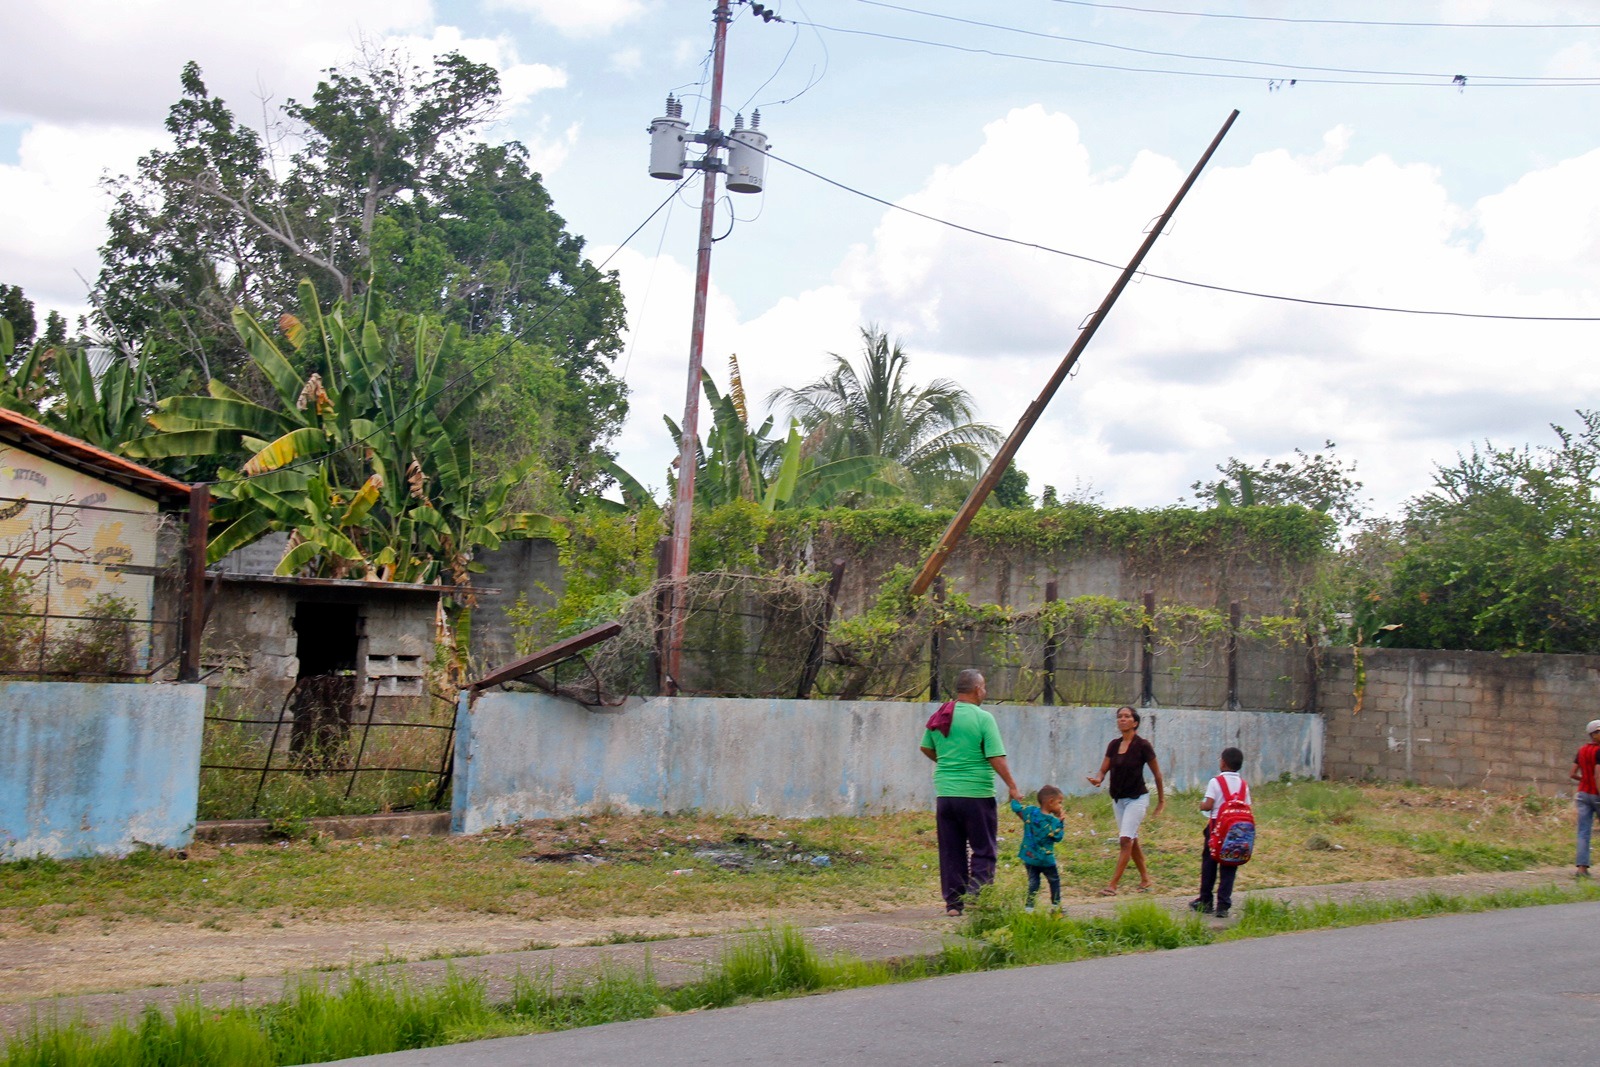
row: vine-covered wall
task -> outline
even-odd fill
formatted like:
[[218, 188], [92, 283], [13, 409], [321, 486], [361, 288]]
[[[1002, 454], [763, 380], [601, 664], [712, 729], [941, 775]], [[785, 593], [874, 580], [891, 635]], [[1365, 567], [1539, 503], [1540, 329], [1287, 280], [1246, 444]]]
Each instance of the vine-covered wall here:
[[[983, 509], [943, 570], [949, 592], [966, 594], [974, 602], [1026, 609], [1044, 604], [1047, 582], [1057, 581], [1060, 600], [1099, 595], [1133, 603], [1152, 590], [1158, 602], [1224, 609], [1235, 599], [1251, 614], [1290, 614], [1310, 576], [1312, 564], [1331, 545], [1335, 526], [1326, 516], [1295, 507], [1214, 510], [1168, 509], [1105, 509], [1082, 505], [1038, 510]], [[883, 579], [896, 565], [920, 566], [950, 521], [951, 512], [903, 509], [782, 513], [767, 517], [759, 551], [764, 564], [786, 570], [829, 570], [834, 557], [847, 560], [840, 606], [843, 615], [859, 613], [875, 600]]]
[[[1040, 510], [987, 508], [980, 513], [944, 568], [949, 597], [1026, 612], [1044, 605], [1047, 582], [1057, 581], [1060, 601], [1095, 596], [1132, 604], [1152, 590], [1159, 605], [1180, 605], [1225, 613], [1230, 601], [1239, 600], [1247, 617], [1294, 615], [1315, 564], [1332, 543], [1336, 529], [1329, 517], [1297, 507], [1136, 510], [1074, 505]], [[554, 552], [530, 553], [513, 542], [500, 551], [517, 554], [516, 566], [499, 566], [488, 558], [491, 590], [481, 595], [473, 646], [486, 661], [504, 662], [513, 649], [525, 651], [617, 613], [625, 599], [643, 592], [656, 577], [655, 545], [668, 529], [660, 511], [580, 516], [565, 521]], [[737, 503], [696, 516], [690, 569], [697, 573], [717, 572], [801, 574], [831, 572], [834, 558], [846, 561], [836, 620], [859, 618], [876, 609], [893, 572], [920, 565], [950, 521], [952, 512], [911, 508], [767, 513], [752, 503]]]

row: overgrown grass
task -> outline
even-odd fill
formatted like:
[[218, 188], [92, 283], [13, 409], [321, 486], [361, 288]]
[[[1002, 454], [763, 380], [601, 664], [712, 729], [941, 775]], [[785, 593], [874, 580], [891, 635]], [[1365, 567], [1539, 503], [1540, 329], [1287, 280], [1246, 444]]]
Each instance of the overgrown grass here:
[[[271, 759], [273, 768], [263, 783], [262, 773], [273, 738], [271, 724], [249, 724], [208, 719], [204, 729], [198, 817], [205, 820], [259, 817], [271, 820], [275, 830], [287, 837], [304, 836], [311, 818], [433, 808], [438, 776], [428, 772], [375, 770], [386, 767], [423, 768], [440, 767], [449, 740], [445, 731], [405, 725], [375, 726], [369, 730], [360, 722], [351, 725], [348, 739], [334, 752], [290, 754], [288, 730], [281, 731]], [[433, 701], [427, 716], [416, 721], [443, 725], [453, 714], [453, 708]], [[218, 715], [242, 718], [231, 704], [222, 703]], [[362, 770], [353, 777], [349, 769], [359, 753]], [[257, 770], [230, 770], [221, 767], [253, 767]]]
[[[689, 813], [670, 816], [611, 815], [538, 821], [470, 837], [340, 842], [314, 837], [274, 845], [190, 847], [186, 856], [146, 850], [122, 860], [28, 861], [0, 865], [0, 920], [44, 931], [70, 921], [144, 920], [237, 927], [293, 921], [406, 919], [431, 911], [442, 920], [459, 915], [648, 921], [653, 916], [775, 916], [937, 905], [937, 849], [931, 812], [874, 817], [817, 819], [721, 818]], [[1364, 784], [1298, 782], [1255, 785], [1260, 841], [1242, 889], [1451, 874], [1570, 863], [1572, 839], [1570, 803], [1470, 791]], [[1117, 846], [1109, 805], [1102, 797], [1075, 797], [1068, 800], [1066, 838], [1057, 850], [1067, 898], [1086, 898], [1107, 882]], [[1171, 796], [1165, 814], [1145, 823], [1144, 845], [1158, 890], [1189, 893], [1198, 879], [1198, 796]], [[1014, 853], [1020, 824], [1003, 811], [1000, 889], [1021, 902], [1024, 878]], [[752, 861], [744, 869], [728, 869], [695, 854], [707, 849], [740, 851]], [[808, 862], [818, 854], [830, 857], [827, 867]]]
[[1152, 901], [1123, 906], [1112, 917], [1077, 919], [1042, 913], [1026, 914], [991, 891], [971, 909], [961, 938], [952, 939], [939, 954], [895, 964], [867, 963], [846, 957], [822, 958], [795, 928], [782, 926], [734, 943], [700, 981], [663, 990], [650, 971], [601, 970], [592, 981], [574, 990], [558, 990], [551, 975], [519, 976], [506, 1003], [491, 1003], [482, 983], [451, 975], [437, 987], [417, 990], [402, 981], [378, 982], [355, 973], [341, 990], [302, 983], [280, 1004], [258, 1008], [205, 1009], [194, 1003], [181, 1004], [170, 1019], [152, 1008], [136, 1022], [93, 1032], [82, 1027], [36, 1028], [8, 1040], [3, 1067], [144, 1067], [169, 1064], [226, 1064], [244, 1067], [309, 1063], [514, 1034], [548, 1032], [686, 1011], [957, 973], [1060, 962], [1139, 951], [1155, 951], [1280, 933], [1467, 912], [1600, 899], [1600, 887], [1586, 883], [1463, 897], [1427, 894], [1410, 899], [1298, 905], [1248, 898], [1236, 925], [1222, 930], [1196, 916], [1178, 917]]

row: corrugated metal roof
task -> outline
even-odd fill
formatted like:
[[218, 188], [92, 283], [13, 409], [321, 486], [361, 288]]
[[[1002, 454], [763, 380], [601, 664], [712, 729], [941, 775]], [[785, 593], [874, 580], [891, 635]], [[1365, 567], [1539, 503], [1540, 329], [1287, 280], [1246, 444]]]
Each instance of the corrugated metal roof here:
[[106, 451], [79, 439], [56, 431], [12, 411], [0, 409], [0, 438], [33, 453], [122, 486], [130, 491], [165, 504], [187, 504], [191, 486], [128, 459]]

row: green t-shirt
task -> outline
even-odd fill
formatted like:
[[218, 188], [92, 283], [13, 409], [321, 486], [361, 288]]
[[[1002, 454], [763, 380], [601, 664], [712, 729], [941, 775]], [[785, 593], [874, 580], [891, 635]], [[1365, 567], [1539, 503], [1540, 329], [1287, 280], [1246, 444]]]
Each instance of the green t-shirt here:
[[986, 759], [1006, 755], [998, 727], [991, 713], [979, 706], [957, 701], [948, 738], [936, 730], [925, 730], [921, 747], [932, 749], [938, 757], [934, 773], [935, 795], [945, 797], [995, 797], [995, 772]]

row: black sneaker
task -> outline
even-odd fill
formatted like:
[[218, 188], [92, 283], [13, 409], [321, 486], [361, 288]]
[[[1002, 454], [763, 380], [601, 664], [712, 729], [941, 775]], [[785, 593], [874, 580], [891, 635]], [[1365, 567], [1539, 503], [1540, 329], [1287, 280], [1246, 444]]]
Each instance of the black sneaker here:
[[1229, 917], [1231, 909], [1227, 905], [1216, 909], [1213, 916], [1218, 919], [1225, 919]]
[[1189, 910], [1204, 914], [1210, 914], [1213, 910], [1212, 904], [1202, 898], [1197, 898], [1188, 903]]

